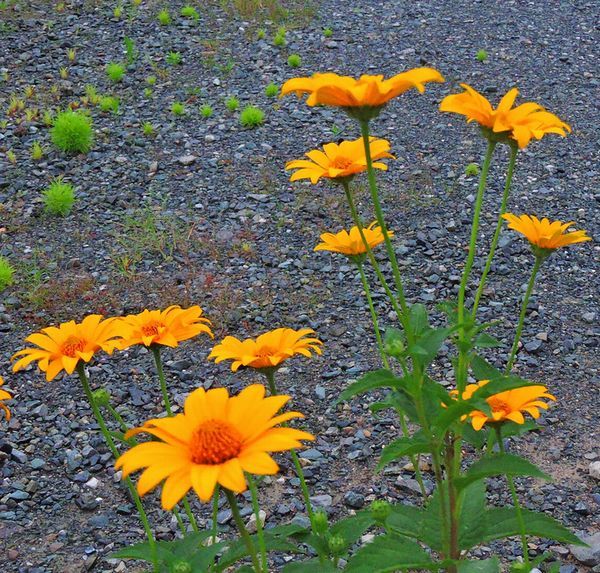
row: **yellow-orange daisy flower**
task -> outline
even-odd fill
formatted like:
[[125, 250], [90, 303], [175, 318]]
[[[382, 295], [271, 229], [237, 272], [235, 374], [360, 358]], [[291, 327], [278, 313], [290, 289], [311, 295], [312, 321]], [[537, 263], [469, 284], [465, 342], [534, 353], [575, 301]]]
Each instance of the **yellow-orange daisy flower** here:
[[535, 102], [527, 102], [513, 108], [513, 105], [518, 94], [518, 89], [514, 88], [508, 91], [495, 109], [487, 99], [467, 84], [461, 84], [465, 91], [459, 94], [453, 94], [445, 97], [440, 104], [440, 110], [446, 112], [453, 112], [466, 116], [468, 122], [474, 121], [496, 134], [505, 134], [517, 143], [520, 149], [526, 147], [532, 138], [539, 139], [549, 133], [554, 133], [564, 136], [571, 131], [570, 126]]
[[[0, 388], [0, 409], [5, 412], [5, 416], [7, 421], [11, 419], [11, 413], [9, 409], [2, 401], [7, 400], [13, 399], [10, 393]], [[5, 383], [1, 375], [0, 378], [0, 387]]]
[[525, 236], [534, 249], [540, 249], [548, 252], [569, 245], [592, 240], [584, 230], [569, 232], [567, 230], [574, 222], [563, 223], [557, 220], [550, 222], [547, 218], [539, 219], [536, 216], [524, 215], [517, 216], [511, 213], [506, 213], [501, 216], [508, 222], [508, 227], [516, 231]]
[[[479, 431], [487, 423], [498, 423], [506, 421], [512, 421], [522, 425], [525, 421], [523, 412], [529, 413], [534, 419], [538, 419], [540, 415], [539, 408], [548, 409], [548, 403], [541, 400], [544, 398], [555, 401], [555, 397], [547, 392], [547, 388], [542, 385], [530, 385], [506, 391], [490, 396], [486, 400], [491, 410], [491, 417], [479, 410], [475, 410], [468, 415], [471, 419], [472, 428]], [[474, 392], [487, 384], [490, 380], [483, 380], [476, 384], [468, 384], [463, 394], [463, 399], [470, 399]]]
[[430, 82], [441, 82], [445, 80], [438, 71], [431, 68], [423, 67], [409, 70], [387, 79], [382, 75], [362, 75], [357, 79], [347, 76], [341, 76], [335, 73], [316, 73], [310, 77], [293, 78], [284, 83], [281, 90], [281, 96], [294, 92], [299, 97], [303, 94], [310, 94], [306, 101], [309, 106], [326, 105], [348, 108], [368, 107], [375, 108], [383, 106], [391, 99], [410, 89], [414, 88], [422, 93], [426, 90], [424, 84]]
[[101, 315], [92, 315], [86, 316], [80, 324], [72, 321], [61, 324], [57, 327], [48, 327], [27, 337], [25, 341], [33, 344], [38, 348], [26, 348], [14, 354], [12, 360], [18, 359], [13, 366], [13, 372], [23, 369], [33, 361], [37, 361], [39, 369], [46, 373], [46, 380], [51, 382], [63, 369], [71, 375], [80, 361], [89, 362], [95, 353], [101, 350], [111, 354], [116, 345], [114, 338], [120, 334], [120, 320], [113, 318], [104, 319]]
[[[363, 139], [362, 137], [352, 141], [344, 141], [339, 144], [333, 143], [328, 143], [323, 146], [323, 150], [317, 149], [310, 151], [305, 155], [310, 159], [291, 160], [286, 165], [286, 170], [297, 169], [290, 177], [291, 182], [301, 179], [310, 179], [313, 184], [317, 183], [321, 177], [332, 179], [345, 179], [367, 170], [367, 163]], [[374, 168], [387, 170], [387, 165], [376, 160], [383, 158], [395, 158], [389, 153], [390, 145], [388, 140], [371, 137], [370, 142], [371, 156]]]
[[[367, 251], [357, 226], [353, 226], [349, 232], [342, 230], [335, 234], [331, 233], [324, 233], [320, 237], [323, 242], [319, 243], [314, 249], [316, 251], [323, 250], [340, 253], [349, 256], [355, 256], [365, 254]], [[371, 249], [384, 241], [384, 237], [380, 227], [377, 225], [377, 221], [362, 229], [368, 244]], [[393, 236], [393, 231], [388, 231], [389, 237]]]
[[314, 436], [306, 432], [287, 427], [274, 427], [286, 421], [304, 416], [296, 411], [275, 415], [289, 400], [289, 396], [280, 395], [265, 397], [265, 386], [255, 384], [246, 388], [236, 396], [230, 397], [224, 387], [205, 391], [202, 387], [189, 394], [185, 401], [184, 412], [173, 417], [149, 420], [141, 427], [130, 430], [126, 438], [144, 431], [160, 439], [135, 446], [116, 460], [115, 468], [123, 470], [123, 478], [140, 468], [146, 468], [138, 480], [137, 489], [142, 497], [164, 480], [161, 499], [163, 508], [170, 511], [192, 487], [202, 501], [210, 500], [217, 482], [228, 490], [238, 493], [245, 491], [247, 487], [244, 472], [260, 475], [272, 475], [278, 471], [279, 467], [268, 453], [283, 451], [302, 447], [300, 440], [313, 440]]
[[299, 354], [310, 357], [312, 350], [318, 354], [322, 353], [320, 346], [322, 342], [316, 338], [307, 335], [315, 334], [313, 330], [307, 328], [296, 330], [289, 328], [279, 328], [263, 334], [254, 339], [247, 339], [242, 341], [232, 336], [225, 337], [222, 342], [214, 347], [207, 359], [214, 359], [216, 363], [226, 360], [232, 360], [232, 371], [237, 371], [241, 366], [259, 369], [277, 367], [284, 361], [294, 355]]
[[177, 347], [180, 342], [194, 337], [201, 333], [207, 334], [212, 338], [214, 337], [210, 327], [211, 322], [207, 318], [202, 317], [203, 311], [199, 306], [194, 306], [184, 309], [177, 305], [173, 305], [164, 310], [145, 310], [139, 314], [127, 316], [122, 319], [122, 333], [121, 338], [118, 342], [118, 348], [123, 349], [136, 344], [147, 346], [158, 345]]

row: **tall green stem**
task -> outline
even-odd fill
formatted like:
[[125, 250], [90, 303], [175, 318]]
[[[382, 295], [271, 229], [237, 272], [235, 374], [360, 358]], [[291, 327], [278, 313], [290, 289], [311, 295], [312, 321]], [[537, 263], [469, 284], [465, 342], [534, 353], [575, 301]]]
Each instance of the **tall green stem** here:
[[212, 521], [211, 534], [212, 544], [216, 543], [216, 541], [218, 530], [218, 508], [220, 488], [219, 484], [217, 482], [213, 495], [212, 517]]
[[149, 348], [151, 348], [154, 358], [164, 403], [168, 416], [172, 416], [173, 414], [167, 390], [165, 377], [160, 354], [160, 345], [154, 344]]
[[224, 491], [229, 503], [235, 523], [245, 544], [252, 561], [255, 573], [261, 573], [261, 569], [260, 565], [254, 544], [246, 528], [240, 513], [239, 507], [234, 493], [224, 487]]
[[[115, 459], [119, 458], [119, 453], [115, 445], [91, 390], [87, 376], [85, 372], [85, 367], [83, 362], [79, 361], [76, 368], [78, 375], [91, 408], [107, 446]], [[149, 522], [139, 496], [133, 484], [129, 478], [124, 478], [137, 509], [150, 546], [154, 556], [155, 556], [156, 547], [155, 542]], [[154, 557], [154, 566], [156, 569], [156, 561]]]
[[505, 373], [509, 374], [512, 369], [516, 356], [524, 324], [528, 303], [534, 287], [536, 277], [544, 258], [538, 255], [536, 258], [534, 266], [528, 283], [527, 288], [522, 304], [518, 323], [512, 348], [506, 367]]
[[[511, 475], [507, 475], [507, 480], [511, 494], [520, 530], [520, 533], [522, 548], [524, 562], [528, 571], [530, 565], [528, 552], [528, 548], [525, 525], [521, 507], [515, 487], [513, 478]], [[505, 450], [502, 435], [501, 427], [498, 423], [495, 427], [500, 452], [505, 454]]]
[[488, 273], [489, 273], [501, 232], [503, 223], [502, 215], [506, 212], [507, 205], [518, 151], [517, 145], [511, 145], [509, 162], [505, 184], [500, 210], [498, 217], [494, 234], [490, 246], [490, 248], [486, 262], [475, 297], [472, 312], [473, 319], [475, 319], [481, 296], [482, 296]]
[[482, 168], [475, 204], [469, 245], [469, 249], [463, 272], [458, 295], [458, 307], [457, 309], [459, 329], [459, 352], [457, 374], [456, 380], [458, 395], [458, 399], [461, 401], [467, 378], [467, 351], [466, 347], [467, 341], [467, 328], [465, 324], [465, 302], [466, 290], [475, 257], [480, 216], [487, 179], [492, 156], [496, 143], [490, 140], [488, 143], [487, 151]]
[[[302, 467], [298, 456], [295, 450], [291, 449], [290, 452], [295, 469], [300, 482], [301, 489], [305, 505], [311, 525], [312, 527], [314, 523], [314, 513], [310, 499], [310, 495]], [[267, 379], [269, 390], [272, 396], [278, 394], [274, 378], [274, 371], [266, 368], [264, 373]]]
[[262, 570], [266, 573], [268, 570], [266, 546], [264, 537], [263, 526], [260, 516], [260, 511], [258, 497], [258, 491], [256, 483], [250, 474], [246, 474], [251, 494], [252, 505], [256, 521], [258, 546], [261, 556], [261, 562]]
[[408, 308], [405, 297], [402, 280], [395, 252], [390, 239], [379, 198], [372, 160], [370, 145], [369, 122], [365, 120], [360, 121], [361, 132], [363, 140], [367, 165], [367, 172], [372, 201], [375, 211], [377, 221], [384, 237], [385, 245], [392, 268], [396, 288], [398, 292], [398, 297], [403, 313], [408, 315]]

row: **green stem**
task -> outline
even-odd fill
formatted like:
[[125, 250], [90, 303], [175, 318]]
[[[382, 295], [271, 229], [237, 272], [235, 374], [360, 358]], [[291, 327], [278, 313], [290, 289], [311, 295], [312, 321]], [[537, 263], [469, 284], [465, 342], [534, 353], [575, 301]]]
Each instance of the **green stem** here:
[[536, 256], [535, 263], [528, 283], [526, 292], [523, 300], [518, 323], [515, 335], [515, 337], [505, 371], [506, 375], [510, 373], [515, 360], [524, 324], [528, 303], [534, 287], [536, 277], [544, 258], [540, 256]]
[[193, 530], [196, 532], [199, 532], [199, 528], [196, 520], [189, 503], [187, 497], [183, 497], [183, 503], [184, 509], [187, 515]]
[[[513, 479], [511, 475], [507, 475], [507, 480], [511, 494], [521, 534], [520, 532], [522, 548], [524, 562], [528, 571], [530, 563], [529, 560], [527, 539], [524, 518], [523, 518], [521, 506], [518, 498]], [[501, 425], [497, 424], [495, 426], [499, 447], [499, 451], [503, 454], [505, 453], [504, 442], [503, 444]]]
[[357, 264], [362, 284], [368, 303], [373, 324], [375, 332], [376, 339], [383, 365], [387, 369], [389, 369], [389, 362], [385, 352], [382, 338], [378, 323], [377, 313], [376, 312], [371, 295], [369, 285], [363, 266], [362, 262], [357, 262]]
[[505, 185], [499, 214], [496, 225], [495, 231], [491, 242], [490, 249], [478, 288], [476, 292], [472, 312], [473, 319], [475, 319], [476, 314], [486, 281], [488, 273], [489, 273], [501, 232], [503, 223], [502, 216], [506, 211], [518, 150], [516, 145], [511, 146], [510, 156]]
[[[313, 525], [314, 517], [314, 513], [310, 499], [310, 495], [301, 464], [298, 456], [295, 450], [291, 449], [290, 452], [295, 469], [300, 482], [300, 485], [309, 519], [311, 523], [311, 528]], [[269, 390], [271, 395], [277, 395], [277, 390], [274, 378], [274, 371], [270, 369], [265, 369], [264, 373], [267, 379]]]
[[118, 412], [113, 406], [109, 403], [105, 406], [110, 413], [118, 424], [120, 428], [123, 433], [127, 432], [129, 428], [121, 416]]
[[361, 132], [363, 140], [367, 165], [367, 172], [372, 201], [374, 206], [377, 221], [384, 237], [385, 245], [392, 268], [396, 288], [398, 292], [398, 298], [404, 315], [408, 316], [408, 308], [404, 293], [403, 285], [395, 252], [389, 236], [379, 198], [371, 154], [369, 135], [369, 122], [365, 120], [360, 121]]
[[160, 346], [156, 344], [152, 344], [150, 348], [151, 348], [154, 358], [159, 379], [161, 390], [166, 411], [169, 417], [173, 415], [170, 402], [167, 391], [165, 377], [160, 354]]
[[212, 544], [215, 544], [217, 536], [218, 530], [218, 507], [220, 488], [219, 484], [217, 482], [213, 495], [212, 520], [211, 534]]
[[183, 536], [185, 537], [187, 532], [185, 525], [178, 511], [175, 510], [175, 507], [173, 513], [174, 514], [179, 526]]
[[268, 572], [267, 556], [265, 540], [264, 538], [263, 525], [260, 518], [260, 510], [258, 498], [258, 492], [256, 483], [250, 474], [246, 474], [251, 494], [252, 505], [256, 520], [257, 530], [257, 537], [261, 559], [261, 565], [264, 572]]
[[[93, 396], [85, 370], [84, 363], [80, 360], [76, 367], [77, 372], [87, 398], [105, 441], [115, 460], [119, 457], [119, 453], [110, 434], [100, 410]], [[124, 478], [137, 509], [150, 546], [153, 554], [153, 565], [156, 570], [156, 547], [155, 542], [149, 522], [139, 496], [130, 478]]]
[[261, 573], [261, 569], [254, 544], [246, 528], [240, 513], [239, 507], [234, 493], [224, 487], [223, 491], [224, 491], [232, 511], [232, 515], [247, 549], [252, 561], [255, 573]]
[[462, 394], [466, 385], [467, 375], [467, 351], [466, 347], [467, 341], [467, 329], [465, 323], [465, 302], [466, 290], [475, 257], [480, 216], [490, 163], [496, 143], [490, 140], [487, 149], [480, 177], [475, 204], [470, 238], [469, 249], [463, 272], [458, 295], [458, 308], [457, 308], [459, 331], [459, 352], [457, 374], [456, 380], [458, 395], [458, 399], [462, 400]]

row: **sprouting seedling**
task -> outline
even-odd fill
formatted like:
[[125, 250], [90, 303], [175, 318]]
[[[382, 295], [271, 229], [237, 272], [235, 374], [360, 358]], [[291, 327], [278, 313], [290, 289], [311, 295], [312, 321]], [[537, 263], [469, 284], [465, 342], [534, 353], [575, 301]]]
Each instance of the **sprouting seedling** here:
[[333, 35], [333, 31], [331, 27], [325, 27], [323, 30], [323, 36], [327, 38], [331, 37]]
[[268, 97], [276, 97], [279, 93], [279, 86], [271, 81], [265, 88], [265, 95]]
[[9, 162], [14, 165], [15, 164], [17, 163], [17, 157], [14, 151], [12, 150], [8, 150], [6, 153], [6, 157]]
[[65, 67], [60, 67], [59, 70], [59, 74], [61, 79], [65, 80], [68, 79], [69, 75], [69, 72], [67, 68]]
[[249, 105], [242, 110], [239, 119], [240, 123], [243, 127], [252, 128], [260, 126], [264, 121], [265, 114], [261, 109], [255, 106]]
[[125, 49], [126, 59], [128, 66], [134, 65], [133, 64], [137, 58], [137, 50], [135, 46], [135, 42], [129, 37], [125, 37], [123, 41]]
[[197, 21], [199, 20], [199, 14], [195, 8], [190, 5], [186, 5], [181, 9], [180, 13], [183, 17]]
[[39, 111], [38, 108], [30, 108], [25, 110], [25, 118], [27, 122], [33, 122], [37, 119], [39, 115]]
[[169, 12], [167, 9], [163, 9], [158, 13], [157, 18], [159, 22], [162, 26], [167, 26], [171, 24], [171, 17]]
[[204, 104], [200, 109], [200, 113], [202, 117], [206, 119], [210, 118], [213, 114], [213, 110], [211, 106], [208, 104]]
[[476, 59], [481, 62], [485, 62], [488, 58], [488, 53], [485, 49], [481, 49], [477, 51], [476, 55]]
[[142, 1], [143, 0], [132, 0], [132, 5], [135, 7], [139, 7], [141, 5]]
[[274, 37], [273, 42], [274, 46], [282, 47], [286, 45], [286, 31], [285, 27], [280, 27]]
[[167, 54], [166, 58], [166, 62], [171, 65], [180, 65], [182, 62], [182, 57], [180, 53], [171, 51]]
[[153, 90], [151, 88], [147, 87], [144, 90], [144, 96], [147, 98], [151, 98], [153, 94]]
[[54, 112], [51, 110], [45, 110], [43, 113], [42, 120], [44, 124], [49, 128], [52, 124], [54, 120]]
[[76, 57], [76, 48], [69, 48], [67, 51], [67, 55], [68, 61], [72, 63], [75, 61]]
[[473, 176], [477, 176], [479, 173], [479, 165], [476, 163], [469, 163], [465, 168], [465, 175], [469, 177]]
[[287, 62], [290, 67], [295, 68], [299, 67], [301, 64], [301, 57], [297, 54], [291, 54], [288, 58]]
[[145, 80], [148, 85], [150, 86], [154, 86], [155, 85], [157, 80], [156, 76], [152, 75], [148, 76], [147, 76]]
[[106, 67], [106, 73], [110, 80], [115, 83], [121, 82], [125, 74], [125, 69], [123, 65], [119, 63], [114, 62], [110, 62]]
[[96, 88], [90, 84], [85, 85], [85, 91], [88, 102], [92, 105], [98, 105], [101, 98], [98, 94]]
[[226, 99], [225, 104], [227, 108], [230, 112], [234, 112], [238, 109], [239, 105], [239, 100], [235, 96], [231, 96]]
[[99, 103], [100, 109], [104, 112], [111, 112], [115, 114], [119, 113], [119, 99], [115, 97], [111, 96], [102, 96]]
[[44, 153], [43, 149], [41, 145], [38, 141], [34, 141], [32, 144], [31, 149], [31, 157], [34, 161], [38, 161], [42, 159]]
[[342, 132], [342, 129], [338, 126], [335, 124], [334, 123], [331, 127], [331, 131], [333, 136], [335, 137], [339, 136]]
[[116, 20], [120, 20], [122, 16], [122, 7], [119, 5], [113, 9], [113, 16]]
[[93, 134], [92, 119], [84, 113], [67, 110], [58, 114], [53, 122], [53, 126], [51, 130], [51, 137], [54, 144], [61, 150], [68, 153], [85, 153], [89, 151], [93, 142]]
[[7, 110], [7, 115], [13, 115], [20, 111], [22, 111], [25, 107], [25, 101], [15, 96], [11, 96]]
[[6, 257], [0, 256], [0, 293], [13, 283], [14, 269]]
[[73, 185], [63, 182], [62, 176], [54, 179], [51, 183], [49, 187], [42, 192], [42, 199], [46, 212], [53, 215], [66, 216], [71, 210], [75, 200], [75, 195]]
[[176, 116], [183, 116], [185, 113], [185, 106], [183, 103], [179, 102], [173, 102], [171, 106], [171, 112]]
[[143, 122], [142, 127], [143, 134], [147, 137], [152, 137], [156, 134], [156, 130], [151, 122], [145, 121], [147, 122]]
[[262, 40], [266, 37], [266, 32], [264, 28], [261, 28], [257, 30], [257, 39]]
[[35, 93], [35, 88], [33, 85], [29, 85], [25, 87], [24, 91], [24, 95], [25, 99], [31, 99], [34, 97]]

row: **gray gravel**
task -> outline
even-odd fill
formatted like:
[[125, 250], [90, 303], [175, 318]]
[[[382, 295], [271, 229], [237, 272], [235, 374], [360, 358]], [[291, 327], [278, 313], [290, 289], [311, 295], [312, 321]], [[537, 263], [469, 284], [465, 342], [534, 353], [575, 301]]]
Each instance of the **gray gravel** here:
[[[357, 296], [360, 280], [344, 259], [311, 252], [320, 232], [350, 225], [341, 193], [325, 185], [290, 184], [282, 166], [323, 141], [358, 136], [354, 125], [334, 109], [310, 109], [292, 97], [274, 101], [263, 94], [266, 84], [326, 69], [357, 75], [363, 72], [391, 74], [412, 67], [431, 64], [442, 72], [448, 83], [429, 87], [425, 95], [407, 94], [392, 103], [374, 127], [375, 135], [390, 138], [397, 158], [381, 181], [387, 214], [407, 280], [409, 299], [433, 306], [457, 292], [477, 180], [463, 175], [467, 163], [481, 163], [484, 145], [475, 128], [452, 116], [435, 111], [440, 98], [465, 80], [495, 101], [509, 88], [518, 84], [524, 98], [539, 101], [574, 127], [568, 139], [549, 136], [520, 154], [510, 209], [574, 221], [594, 237], [600, 236], [597, 128], [597, 2], [490, 2], [322, 1], [310, 22], [289, 28], [286, 48], [271, 46], [276, 24], [265, 22], [266, 40], [256, 40], [257, 25], [221, 12], [216, 1], [203, 4], [198, 25], [176, 18], [172, 26], [160, 28], [155, 17], [160, 4], [146, 1], [134, 18], [112, 19], [113, 3], [68, 2], [64, 14], [49, 11], [48, 3], [32, 2], [18, 10], [0, 11], [0, 71], [7, 70], [9, 80], [0, 82], [0, 110], [29, 84], [37, 88], [31, 107], [62, 107], [84, 95], [86, 83], [121, 99], [119, 116], [92, 110], [97, 141], [88, 156], [67, 157], [52, 148], [47, 128], [40, 123], [9, 120], [0, 131], [0, 253], [18, 266], [17, 283], [0, 295], [0, 360], [7, 387], [14, 392], [13, 417], [0, 443], [0, 555], [5, 572], [136, 571], [144, 569], [106, 558], [114, 549], [142, 540], [143, 533], [124, 489], [116, 485], [111, 463], [75, 377], [47, 383], [33, 370], [18, 376], [9, 375], [8, 359], [28, 333], [47, 324], [97, 312], [117, 314], [176, 303], [201, 305], [215, 324], [216, 335], [253, 336], [273, 326], [313, 327], [327, 346], [323, 359], [293, 359], [279, 374], [279, 381], [319, 438], [302, 456], [314, 501], [335, 517], [364, 506], [377, 497], [418, 503], [412, 472], [398, 464], [374, 476], [374, 460], [383, 443], [398, 432], [392, 416], [371, 417], [364, 399], [335, 407], [332, 403], [347, 383], [378, 364], [366, 302]], [[584, 535], [598, 534], [600, 501], [597, 420], [600, 403], [598, 246], [590, 243], [564, 250], [546, 261], [533, 297], [517, 365], [518, 372], [548, 385], [559, 401], [540, 421], [541, 430], [511, 445], [556, 478], [552, 484], [518, 483], [526, 507], [547, 511]], [[513, 234], [504, 233], [481, 311], [482, 319], [507, 318], [493, 331], [506, 345], [491, 358], [500, 365], [505, 361], [531, 262], [528, 246]], [[148, 354], [134, 349], [126, 359], [99, 360], [91, 370], [93, 382], [107, 386], [127, 423], [134, 424], [162, 412]], [[257, 378], [250, 371], [234, 377], [225, 366], [205, 362], [211, 343], [201, 338], [165, 355], [170, 388], [179, 404], [195, 386], [227, 385], [233, 392]], [[282, 458], [282, 473], [263, 486], [267, 524], [306, 521], [297, 480], [289, 462]], [[77, 189], [76, 209], [64, 220], [44, 216], [39, 193], [53, 177], [63, 174]], [[245, 131], [223, 103], [231, 94], [266, 111], [265, 126]], [[489, 238], [502, 186], [507, 153], [502, 149], [492, 167], [483, 232]], [[545, 541], [532, 540], [532, 554], [551, 548], [567, 573], [599, 566], [596, 561]], [[123, 36], [134, 39], [139, 55], [120, 85], [110, 85], [103, 68], [108, 61], [123, 61]], [[177, 525], [152, 502], [149, 515], [160, 538], [171, 539]], [[434, 367], [439, 380], [451, 383], [449, 348]], [[490, 503], [510, 501], [502, 481], [490, 479]], [[37, 139], [48, 151], [41, 162], [31, 162], [28, 150]], [[494, 546], [508, 561], [520, 553], [516, 541]], [[375, 290], [375, 302], [388, 324], [394, 323], [382, 292]], [[187, 116], [176, 119], [169, 110], [173, 101], [186, 101]], [[163, 59], [170, 50], [182, 53], [182, 66], [168, 66]], [[302, 67], [292, 71], [285, 62], [292, 52], [302, 56]], [[230, 515], [224, 505], [218, 520], [225, 533], [230, 529]], [[215, 109], [212, 118], [201, 119], [198, 108], [207, 102]], [[158, 76], [151, 98], [144, 95], [148, 75]], [[157, 137], [144, 137], [141, 122], [153, 123]], [[210, 522], [208, 510], [196, 505], [203, 526]], [[366, 215], [367, 195], [361, 179], [360, 206]], [[76, 62], [68, 64], [67, 48], [77, 48]], [[488, 50], [487, 63], [474, 58], [479, 49]], [[327, 40], [320, 31], [330, 24], [335, 33]], [[5, 151], [16, 152], [17, 165], [9, 164]], [[64, 65], [70, 72], [66, 81], [57, 76]], [[174, 2], [170, 11], [175, 16], [183, 3]]]

